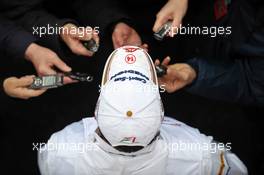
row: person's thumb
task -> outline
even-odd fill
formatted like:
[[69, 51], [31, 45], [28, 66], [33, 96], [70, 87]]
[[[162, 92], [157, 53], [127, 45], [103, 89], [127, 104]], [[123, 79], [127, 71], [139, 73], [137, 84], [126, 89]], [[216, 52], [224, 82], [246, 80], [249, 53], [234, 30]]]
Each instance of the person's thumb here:
[[58, 58], [54, 60], [54, 66], [58, 68], [60, 71], [65, 72], [70, 72], [72, 70], [71, 67], [70, 67], [60, 59]]
[[173, 19], [170, 33], [169, 33], [171, 37], [175, 37], [173, 36], [178, 33], [180, 31], [182, 20], [180, 17], [177, 16]]
[[124, 42], [123, 40], [123, 36], [119, 34], [114, 34], [113, 37], [113, 44], [115, 49], [116, 49], [122, 46]]
[[17, 79], [16, 83], [16, 87], [23, 87], [31, 85], [33, 82], [33, 78], [36, 76], [32, 75], [30, 76], [25, 76], [18, 79]]
[[170, 79], [174, 80], [175, 79], [179, 79], [181, 76], [180, 72], [172, 65], [173, 66], [169, 66], [167, 69], [167, 75], [168, 75]]
[[153, 27], [153, 31], [155, 32], [159, 32], [158, 31], [162, 26], [163, 25], [168, 21], [168, 18], [164, 17], [166, 16], [161, 15], [157, 15], [157, 17]]

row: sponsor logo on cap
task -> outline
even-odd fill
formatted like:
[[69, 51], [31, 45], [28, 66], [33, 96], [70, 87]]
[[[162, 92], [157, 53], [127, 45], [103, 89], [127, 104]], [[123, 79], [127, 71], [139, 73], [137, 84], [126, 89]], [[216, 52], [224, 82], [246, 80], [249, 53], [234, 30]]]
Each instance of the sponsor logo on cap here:
[[149, 80], [149, 78], [145, 75], [139, 71], [133, 70], [125, 70], [121, 71], [117, 73], [109, 79], [112, 80], [112, 79], [117, 77], [118, 76], [125, 74], [129, 74], [127, 73], [138, 75], [146, 79], [147, 80]]
[[[145, 82], [146, 84], [148, 80], [149, 82], [149, 78], [145, 75], [142, 73], [138, 71], [132, 70], [125, 70], [121, 71], [112, 76], [110, 79], [111, 81], [113, 78], [114, 82], [121, 81], [127, 81], [125, 80], [134, 81], [139, 81], [145, 84]], [[131, 74], [135, 76], [129, 76], [126, 74]]]

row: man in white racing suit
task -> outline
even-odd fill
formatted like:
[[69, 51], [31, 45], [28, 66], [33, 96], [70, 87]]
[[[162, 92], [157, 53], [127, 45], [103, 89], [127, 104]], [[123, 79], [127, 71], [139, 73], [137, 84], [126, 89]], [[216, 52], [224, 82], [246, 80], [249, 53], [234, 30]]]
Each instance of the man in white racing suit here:
[[101, 90], [95, 112], [95, 117], [85, 118], [81, 121], [71, 124], [60, 131], [53, 134], [46, 145], [39, 150], [38, 160], [41, 174], [46, 175], [223, 175], [227, 174], [242, 175], [247, 174], [247, 169], [235, 154], [230, 152], [231, 146], [226, 144], [225, 147], [219, 143], [214, 142], [211, 137], [203, 135], [196, 129], [174, 119], [168, 117], [164, 117], [163, 107], [159, 92], [159, 87], [155, 67], [149, 55], [143, 49], [132, 46], [124, 46], [114, 51], [109, 57], [105, 66], [101, 86]]

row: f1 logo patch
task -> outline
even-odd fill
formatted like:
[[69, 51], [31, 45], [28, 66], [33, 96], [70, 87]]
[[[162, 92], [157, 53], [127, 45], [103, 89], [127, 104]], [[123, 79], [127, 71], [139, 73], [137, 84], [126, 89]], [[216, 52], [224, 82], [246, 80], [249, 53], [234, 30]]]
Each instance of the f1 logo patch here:
[[123, 138], [120, 142], [122, 143], [131, 144], [135, 143], [136, 139], [136, 137], [127, 137]]
[[132, 64], [136, 62], [136, 57], [132, 54], [128, 54], [125, 58], [126, 63], [128, 64]]

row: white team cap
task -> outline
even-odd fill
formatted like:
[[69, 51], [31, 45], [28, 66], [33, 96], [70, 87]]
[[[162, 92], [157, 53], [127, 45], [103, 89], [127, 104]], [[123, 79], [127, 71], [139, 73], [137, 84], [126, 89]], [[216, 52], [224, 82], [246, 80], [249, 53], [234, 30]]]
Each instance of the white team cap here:
[[154, 65], [148, 53], [139, 47], [131, 46], [125, 46], [115, 50], [109, 57], [106, 63], [104, 70], [101, 87], [101, 92], [97, 104], [95, 115], [97, 119], [98, 125], [101, 131], [104, 136], [112, 146], [147, 146], [155, 137], [159, 131], [162, 120], [164, 115], [163, 108], [159, 92], [157, 77]]

